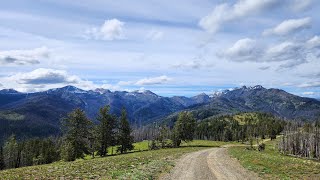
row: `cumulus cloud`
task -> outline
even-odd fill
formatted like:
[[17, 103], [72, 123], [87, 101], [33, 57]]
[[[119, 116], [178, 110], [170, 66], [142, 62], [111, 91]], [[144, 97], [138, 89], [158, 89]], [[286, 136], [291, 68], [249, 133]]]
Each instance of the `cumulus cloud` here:
[[22, 92], [30, 92], [46, 90], [51, 88], [55, 88], [64, 86], [69, 85], [74, 85], [80, 88], [87, 89], [94, 89], [98, 87], [93, 82], [84, 80], [79, 77], [75, 75], [70, 74], [66, 71], [62, 70], [48, 69], [40, 68], [34, 70], [30, 72], [17, 73], [13, 75], [5, 77], [0, 78], [1, 81], [6, 87], [15, 89]]
[[237, 41], [229, 48], [221, 53], [217, 54], [228, 59], [235, 61], [243, 62], [244, 61], [251, 61], [254, 59], [256, 60], [253, 61], [257, 61], [260, 59], [255, 59], [257, 57], [261, 54], [261, 49], [259, 48], [257, 43], [256, 40], [251, 39], [249, 38], [245, 38]]
[[146, 38], [152, 40], [159, 40], [163, 38], [164, 33], [162, 31], [152, 30], [148, 33], [147, 32]]
[[245, 17], [253, 14], [262, 12], [267, 10], [273, 7], [279, 3], [281, 2], [277, 0], [241, 0], [236, 3], [232, 5], [226, 3], [218, 5], [213, 9], [213, 11], [206, 16], [202, 18], [199, 22], [199, 26], [203, 28], [205, 30], [211, 33], [213, 33], [217, 32], [224, 23], [237, 20], [243, 17]]
[[274, 45], [268, 48], [265, 53], [265, 61], [282, 61], [295, 60], [299, 61], [300, 60], [304, 61], [306, 57], [306, 52], [304, 52], [304, 49], [303, 44], [298, 43], [296, 42], [286, 41], [279, 44]]
[[162, 84], [167, 82], [171, 80], [172, 79], [164, 75], [162, 76], [156, 77], [146, 78], [139, 80], [134, 84], [137, 85], [153, 85]]
[[271, 29], [268, 29], [263, 32], [263, 35], [285, 35], [290, 34], [290, 33], [299, 31], [303, 29], [310, 28], [311, 26], [311, 18], [309, 17], [305, 17], [307, 18], [293, 19], [285, 20], [275, 27]]
[[50, 54], [50, 52], [48, 48], [46, 47], [39, 47], [41, 48], [37, 48], [29, 50], [14, 50], [4, 51], [0, 51], [0, 64], [13, 64], [20, 65], [35, 64], [39, 64], [40, 62], [40, 60], [44, 59], [49, 58]]
[[15, 75], [11, 76], [11, 78], [18, 82], [20, 84], [52, 84], [67, 83], [71, 83], [73, 84], [78, 83], [81, 81], [79, 77], [73, 75], [69, 75], [66, 71], [62, 70], [47, 69], [43, 68], [40, 68], [33, 71], [25, 73], [19, 73]]
[[289, 68], [294, 67], [307, 62], [310, 56], [318, 57], [320, 54], [320, 37], [316, 36], [306, 41], [285, 41], [279, 44], [263, 45], [260, 44], [255, 40], [249, 38], [241, 39], [237, 41], [229, 48], [217, 54], [219, 58], [220, 57], [227, 59], [231, 61], [240, 62], [285, 62], [278, 67], [283, 68]]
[[110, 41], [115, 40], [122, 39], [124, 38], [123, 31], [124, 22], [121, 21], [117, 19], [109, 19], [111, 20], [106, 20], [102, 26], [100, 27], [98, 27], [92, 28], [86, 31], [86, 37], [91, 39], [102, 40]]

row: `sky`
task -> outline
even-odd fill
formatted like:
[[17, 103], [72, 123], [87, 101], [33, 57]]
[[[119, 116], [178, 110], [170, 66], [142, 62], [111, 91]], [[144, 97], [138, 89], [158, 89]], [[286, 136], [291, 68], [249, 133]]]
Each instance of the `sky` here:
[[261, 85], [267, 88], [279, 88], [300, 96], [320, 98], [320, 3], [316, 0], [183, 0], [141, 0], [137, 1], [123, 0], [19, 0], [1, 1], [0, 12], [0, 89], [12, 88], [22, 92], [33, 92], [71, 85], [84, 89], [104, 88], [116, 91], [150, 90], [162, 96], [184, 95], [191, 96], [203, 93], [210, 93], [236, 87]]

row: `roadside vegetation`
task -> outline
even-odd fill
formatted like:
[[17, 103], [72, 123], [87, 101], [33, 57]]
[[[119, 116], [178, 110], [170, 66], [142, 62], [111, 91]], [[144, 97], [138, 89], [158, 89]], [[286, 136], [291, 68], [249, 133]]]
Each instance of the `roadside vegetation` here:
[[264, 151], [250, 150], [245, 147], [229, 147], [229, 154], [233, 157], [238, 159], [243, 166], [247, 169], [255, 172], [264, 179], [320, 179], [320, 163], [317, 161], [300, 158], [295, 157], [282, 154], [278, 151], [278, 144], [281, 139], [281, 137], [274, 140], [265, 142], [266, 146]]
[[55, 162], [51, 164], [26, 167], [19, 168], [0, 171], [0, 177], [4, 179], [57, 179], [61, 178], [72, 179], [136, 179], [155, 179], [163, 173], [168, 173], [174, 165], [174, 160], [178, 158], [183, 154], [200, 150], [210, 147], [217, 147], [225, 144], [224, 142], [202, 141], [195, 140], [191, 143], [182, 143], [183, 148], [171, 148], [148, 151], [148, 145], [150, 142], [146, 141], [134, 144], [135, 148], [133, 153], [103, 157], [97, 157], [94, 159], [90, 159], [86, 160], [78, 159], [72, 162]]

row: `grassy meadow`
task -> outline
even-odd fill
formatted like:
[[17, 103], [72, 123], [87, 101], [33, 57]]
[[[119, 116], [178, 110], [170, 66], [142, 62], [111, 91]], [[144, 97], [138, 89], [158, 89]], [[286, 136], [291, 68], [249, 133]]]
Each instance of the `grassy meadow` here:
[[181, 148], [172, 148], [148, 151], [148, 141], [144, 141], [139, 143], [135, 143], [135, 149], [131, 153], [120, 155], [115, 155], [102, 158], [98, 157], [94, 159], [89, 158], [76, 160], [75, 162], [56, 162], [51, 164], [19, 168], [0, 171], [0, 177], [3, 179], [153, 179], [164, 173], [168, 172], [174, 165], [174, 160], [178, 158], [183, 154], [200, 150], [210, 147], [218, 147], [227, 143], [222, 142], [195, 140], [195, 141], [183, 144]]
[[237, 158], [244, 167], [259, 174], [263, 179], [320, 179], [320, 162], [280, 154], [277, 149], [278, 139], [274, 141], [265, 141], [266, 147], [265, 151], [260, 152], [252, 150], [247, 150], [246, 147], [233, 147], [229, 148], [229, 154], [234, 157]]

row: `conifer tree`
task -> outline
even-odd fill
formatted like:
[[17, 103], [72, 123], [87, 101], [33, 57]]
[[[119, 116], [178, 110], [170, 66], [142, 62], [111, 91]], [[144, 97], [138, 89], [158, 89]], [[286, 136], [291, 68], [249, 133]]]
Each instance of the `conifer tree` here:
[[84, 158], [84, 154], [89, 154], [88, 140], [91, 135], [90, 131], [88, 130], [92, 127], [92, 122], [87, 118], [83, 110], [82, 110], [78, 108], [73, 111], [67, 115], [67, 117], [62, 120], [62, 126], [64, 134], [64, 139], [65, 141], [63, 145], [62, 155], [64, 160], [68, 161], [72, 161], [78, 158]]
[[17, 167], [19, 163], [17, 162], [19, 155], [19, 150], [18, 143], [17, 143], [15, 135], [11, 135], [5, 144], [4, 149], [4, 160], [6, 168], [15, 168]]
[[122, 113], [121, 114], [119, 127], [118, 142], [119, 147], [118, 148], [118, 152], [122, 153], [126, 153], [128, 150], [132, 150], [134, 148], [133, 143], [133, 138], [131, 135], [132, 129], [131, 131], [130, 125], [127, 118], [127, 114], [125, 109], [122, 109]]
[[100, 108], [99, 114], [97, 119], [100, 123], [97, 128], [97, 133], [98, 139], [97, 144], [98, 142], [98, 154], [101, 156], [106, 156], [108, 152], [108, 150], [107, 152], [108, 147], [116, 145], [115, 144], [116, 136], [117, 118], [114, 116], [109, 114], [110, 106], [107, 106]]
[[192, 141], [193, 139], [194, 134], [196, 125], [196, 122], [193, 116], [190, 112], [180, 112], [179, 115], [174, 127], [173, 138], [172, 138], [174, 146], [177, 147], [179, 147], [181, 143], [181, 141]]

